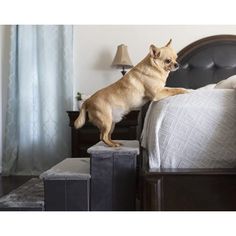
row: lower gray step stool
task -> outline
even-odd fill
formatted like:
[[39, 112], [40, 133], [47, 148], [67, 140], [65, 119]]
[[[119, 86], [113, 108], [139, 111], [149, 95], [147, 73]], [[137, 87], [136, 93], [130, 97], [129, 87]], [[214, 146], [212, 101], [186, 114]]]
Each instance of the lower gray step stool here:
[[90, 208], [90, 200], [89, 202], [90, 194], [90, 163], [89, 158], [67, 158], [47, 171], [40, 175], [44, 182], [44, 191], [45, 211], [88, 211]]
[[108, 146], [102, 142], [100, 142], [93, 146], [88, 149], [88, 153], [90, 153], [91, 157], [90, 169], [91, 173], [91, 211], [103, 211], [120, 210], [124, 211], [129, 210], [135, 210], [136, 200], [136, 170], [137, 156], [139, 153], [139, 142], [136, 140], [119, 140], [123, 145], [119, 147], [113, 148]]

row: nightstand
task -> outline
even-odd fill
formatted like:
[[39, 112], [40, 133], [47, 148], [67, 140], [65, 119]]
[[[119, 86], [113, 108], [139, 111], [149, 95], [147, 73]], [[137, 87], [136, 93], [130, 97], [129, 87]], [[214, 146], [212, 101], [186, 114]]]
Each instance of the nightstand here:
[[[74, 122], [79, 115], [79, 111], [67, 111], [70, 120], [69, 125], [71, 128], [71, 157], [88, 157], [87, 149], [95, 144], [100, 141], [99, 136], [99, 132], [98, 128], [88, 121], [88, 117], [86, 117], [86, 121], [85, 125], [81, 128], [77, 130], [74, 127]], [[128, 114], [124, 117], [122, 121], [116, 124], [115, 129], [112, 135], [112, 139], [129, 140], [139, 140], [141, 132], [141, 114], [140, 110], [133, 110]]]

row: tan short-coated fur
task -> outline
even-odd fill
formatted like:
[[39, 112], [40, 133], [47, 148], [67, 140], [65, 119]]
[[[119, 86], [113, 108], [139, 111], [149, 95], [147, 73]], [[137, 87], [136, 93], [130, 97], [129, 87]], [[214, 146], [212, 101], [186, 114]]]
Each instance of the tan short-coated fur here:
[[177, 56], [171, 45], [171, 40], [163, 47], [159, 48], [153, 45], [150, 46], [150, 51], [146, 57], [119, 80], [109, 86], [98, 91], [83, 103], [80, 113], [74, 124], [75, 128], [79, 128], [84, 125], [86, 117], [86, 112], [88, 112], [89, 120], [100, 129], [100, 139], [109, 146], [114, 147], [120, 146], [121, 144], [111, 139], [111, 135], [114, 129], [115, 124], [121, 120], [123, 116], [135, 108], [141, 107], [145, 103], [148, 101], [156, 101], [171, 96], [179, 94], [187, 93], [187, 90], [180, 88], [171, 88], [165, 87], [166, 81], [170, 71], [175, 71], [178, 67], [178, 63], [176, 62]]

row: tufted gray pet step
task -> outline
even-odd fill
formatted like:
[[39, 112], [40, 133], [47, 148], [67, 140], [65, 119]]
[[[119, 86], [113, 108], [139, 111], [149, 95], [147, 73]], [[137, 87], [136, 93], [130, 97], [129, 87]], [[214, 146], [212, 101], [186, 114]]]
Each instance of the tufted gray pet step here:
[[101, 141], [89, 148], [87, 151], [91, 156], [91, 211], [131, 211], [135, 210], [136, 200], [137, 169], [136, 167], [137, 161], [137, 157], [139, 154], [139, 142], [136, 140], [116, 140], [122, 144], [122, 146], [114, 148], [113, 147], [109, 147], [102, 142]]
[[44, 210], [44, 196], [43, 181], [38, 178], [33, 178], [28, 181], [16, 189], [12, 191], [8, 194], [0, 198], [0, 210], [3, 211], [40, 211]]

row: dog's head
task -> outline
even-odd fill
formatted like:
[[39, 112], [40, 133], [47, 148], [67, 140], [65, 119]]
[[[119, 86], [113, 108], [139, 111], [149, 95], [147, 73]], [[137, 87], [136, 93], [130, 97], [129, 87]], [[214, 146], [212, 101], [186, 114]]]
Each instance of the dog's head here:
[[176, 53], [171, 46], [171, 44], [172, 40], [170, 38], [170, 41], [163, 47], [159, 48], [153, 45], [150, 46], [150, 56], [151, 64], [155, 67], [160, 67], [166, 71], [168, 72], [177, 70], [179, 67], [179, 66], [176, 60], [177, 59], [177, 55]]

